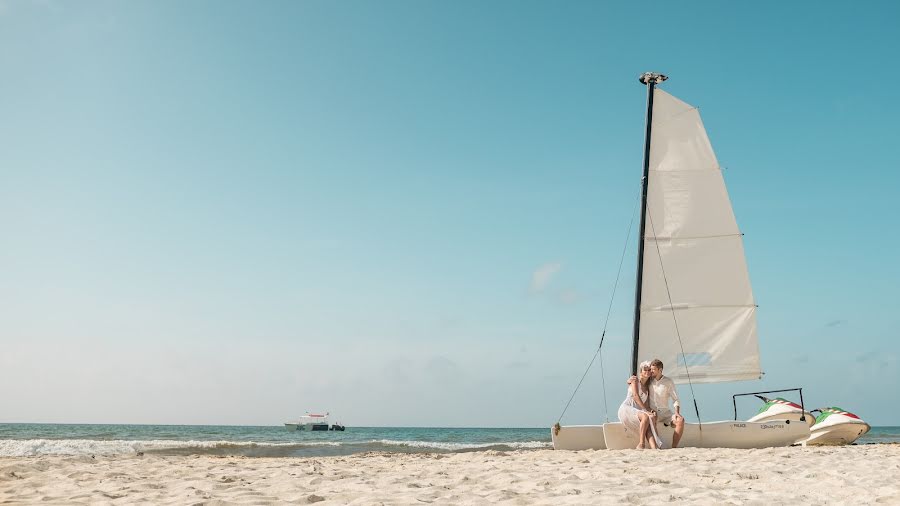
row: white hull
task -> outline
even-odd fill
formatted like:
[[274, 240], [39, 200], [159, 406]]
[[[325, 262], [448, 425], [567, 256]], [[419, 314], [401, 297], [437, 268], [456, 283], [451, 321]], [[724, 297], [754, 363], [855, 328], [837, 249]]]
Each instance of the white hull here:
[[328, 424], [312, 423], [284, 423], [287, 430], [292, 431], [311, 431], [315, 430], [320, 431], [328, 431]]
[[859, 421], [853, 422], [845, 422], [833, 424], [829, 426], [817, 426], [812, 429], [810, 437], [805, 443], [809, 445], [844, 445], [851, 444], [869, 431], [870, 427], [866, 422]]
[[[790, 446], [804, 441], [809, 437], [810, 432], [808, 424], [781, 420], [774, 420], [762, 423], [733, 421], [712, 422], [700, 424], [686, 423], [679, 447], [714, 448], [729, 448], [746, 449]], [[608, 423], [603, 425], [604, 437], [607, 449], [634, 449], [638, 443], [635, 432], [625, 430], [625, 426], [620, 423]], [[657, 430], [664, 443], [664, 448], [671, 448], [674, 429], [657, 423]]]
[[606, 449], [606, 447], [602, 425], [579, 425], [575, 426], [562, 426], [557, 434], [555, 429], [551, 428], [551, 436], [554, 449], [559, 450], [597, 450]]

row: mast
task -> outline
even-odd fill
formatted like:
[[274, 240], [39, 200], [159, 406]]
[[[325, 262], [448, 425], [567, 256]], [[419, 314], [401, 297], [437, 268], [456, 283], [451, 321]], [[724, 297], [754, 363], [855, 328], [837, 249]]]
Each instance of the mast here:
[[641, 199], [641, 213], [639, 233], [638, 258], [636, 280], [634, 315], [632, 362], [632, 373], [637, 375], [638, 361], [638, 353], [640, 326], [640, 314], [642, 283], [645, 236], [645, 226], [647, 203], [647, 198], [650, 155], [652, 118], [654, 91], [656, 84], [666, 81], [668, 77], [660, 73], [646, 72], [639, 76], [639, 82], [647, 86], [647, 103], [646, 122]]

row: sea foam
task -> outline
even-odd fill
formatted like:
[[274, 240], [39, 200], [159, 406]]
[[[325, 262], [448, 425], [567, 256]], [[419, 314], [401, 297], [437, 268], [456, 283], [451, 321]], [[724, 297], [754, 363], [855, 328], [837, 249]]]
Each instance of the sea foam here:
[[295, 447], [326, 446], [340, 446], [341, 443], [324, 441], [277, 443], [233, 441], [206, 441], [148, 440], [101, 440], [79, 439], [38, 439], [12, 440], [0, 440], [0, 456], [14, 457], [27, 456], [60, 455], [66, 456], [135, 454], [136, 452], [184, 449], [222, 449]]

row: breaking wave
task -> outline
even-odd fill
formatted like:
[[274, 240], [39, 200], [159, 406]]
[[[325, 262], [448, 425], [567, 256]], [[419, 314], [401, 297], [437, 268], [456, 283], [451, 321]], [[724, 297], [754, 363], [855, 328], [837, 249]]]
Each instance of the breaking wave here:
[[32, 439], [28, 440], [0, 440], [0, 456], [20, 456], [65, 455], [77, 456], [90, 455], [110, 455], [133, 454], [140, 452], [155, 452], [166, 453], [166, 450], [199, 450], [191, 453], [217, 453], [208, 450], [284, 448], [295, 447], [340, 446], [341, 443], [320, 441], [314, 442], [269, 443], [261, 442], [221, 441], [127, 440], [50, 439]]

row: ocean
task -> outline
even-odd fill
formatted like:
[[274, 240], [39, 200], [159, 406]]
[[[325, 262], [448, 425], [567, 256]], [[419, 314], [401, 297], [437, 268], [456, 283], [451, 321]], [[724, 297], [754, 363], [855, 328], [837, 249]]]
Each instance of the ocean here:
[[552, 447], [548, 428], [418, 428], [348, 427], [342, 432], [289, 431], [283, 426], [113, 425], [73, 424], [0, 424], [0, 456], [61, 455], [111, 455], [141, 452], [165, 455], [237, 455], [257, 457], [300, 457], [345, 455], [368, 452], [457, 452], [487, 450], [526, 450]]
[[[343, 432], [318, 432], [288, 431], [282, 426], [222, 426], [47, 424], [0, 424], [0, 456], [79, 455], [132, 455], [138, 452], [162, 455], [236, 455], [252, 457], [302, 457], [348, 455], [367, 452], [442, 453], [493, 450], [502, 451], [552, 449], [549, 428], [423, 428], [349, 427]], [[900, 443], [900, 427], [874, 427], [856, 444]]]

